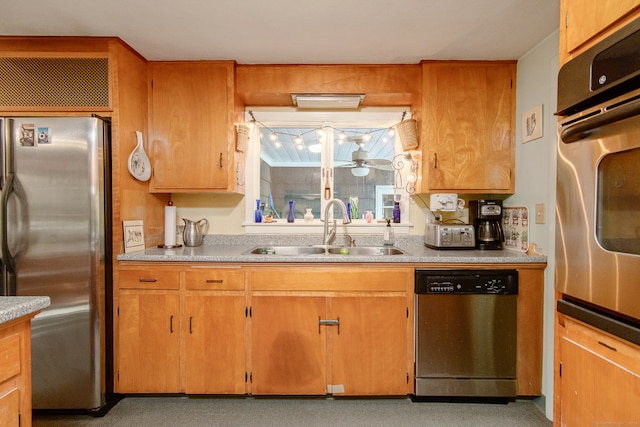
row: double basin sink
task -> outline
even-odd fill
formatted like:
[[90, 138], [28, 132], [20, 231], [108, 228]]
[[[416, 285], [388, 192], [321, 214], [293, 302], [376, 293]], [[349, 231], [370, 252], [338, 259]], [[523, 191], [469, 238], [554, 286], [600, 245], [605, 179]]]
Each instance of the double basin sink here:
[[244, 253], [246, 254], [265, 255], [294, 256], [321, 255], [333, 254], [347, 256], [363, 256], [394, 255], [404, 255], [406, 252], [395, 247], [389, 246], [369, 246], [347, 247], [321, 246], [258, 246]]

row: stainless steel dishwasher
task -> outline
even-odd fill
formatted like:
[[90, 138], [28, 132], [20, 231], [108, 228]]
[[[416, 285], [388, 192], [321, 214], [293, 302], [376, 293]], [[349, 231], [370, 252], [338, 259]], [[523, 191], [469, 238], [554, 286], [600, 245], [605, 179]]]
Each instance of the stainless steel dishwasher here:
[[518, 276], [517, 270], [415, 270], [416, 312], [416, 363], [415, 396], [444, 397], [466, 397], [513, 398], [516, 394], [516, 331]]

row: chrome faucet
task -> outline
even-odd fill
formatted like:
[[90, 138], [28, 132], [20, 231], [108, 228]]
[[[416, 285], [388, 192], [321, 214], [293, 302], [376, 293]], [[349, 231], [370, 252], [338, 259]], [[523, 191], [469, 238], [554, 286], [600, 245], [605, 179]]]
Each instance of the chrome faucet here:
[[342, 211], [343, 220], [343, 224], [349, 224], [351, 221], [347, 214], [347, 209], [344, 203], [339, 199], [332, 199], [327, 202], [325, 207], [324, 216], [324, 226], [323, 241], [323, 245], [330, 245], [335, 238], [336, 234], [336, 219], [333, 220], [333, 226], [331, 230], [329, 230], [329, 211], [333, 204], [338, 204]]

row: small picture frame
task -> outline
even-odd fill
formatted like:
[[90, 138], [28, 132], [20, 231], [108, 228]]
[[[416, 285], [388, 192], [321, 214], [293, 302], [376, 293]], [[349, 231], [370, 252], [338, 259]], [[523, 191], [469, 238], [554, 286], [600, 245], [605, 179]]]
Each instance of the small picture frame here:
[[522, 142], [524, 143], [543, 137], [543, 127], [542, 104], [541, 104], [527, 111], [522, 114]]
[[123, 221], [124, 245], [125, 253], [140, 251], [144, 251], [145, 247], [143, 220], [133, 220], [131, 221]]

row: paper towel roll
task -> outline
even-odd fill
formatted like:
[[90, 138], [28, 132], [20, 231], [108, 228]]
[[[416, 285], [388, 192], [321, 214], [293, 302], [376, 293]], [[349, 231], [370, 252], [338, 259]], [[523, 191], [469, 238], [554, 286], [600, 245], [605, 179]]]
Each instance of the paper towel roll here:
[[165, 214], [164, 221], [165, 219], [164, 228], [164, 246], [176, 246], [176, 207], [171, 205], [165, 207]]

